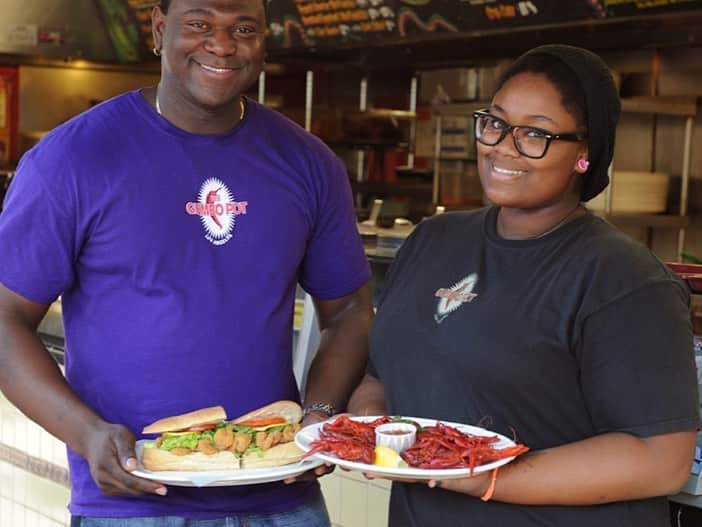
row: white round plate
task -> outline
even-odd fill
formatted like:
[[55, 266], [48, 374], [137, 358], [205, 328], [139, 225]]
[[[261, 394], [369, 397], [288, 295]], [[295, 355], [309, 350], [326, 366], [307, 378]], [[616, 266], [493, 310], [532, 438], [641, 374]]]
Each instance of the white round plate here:
[[145, 469], [141, 463], [141, 459], [144, 443], [153, 442], [150, 440], [141, 440], [136, 442], [136, 449], [138, 461], [138, 467], [132, 474], [139, 477], [160, 482], [168, 485], [190, 487], [206, 487], [229, 486], [258, 484], [279, 481], [290, 477], [294, 477], [323, 464], [323, 460], [310, 458], [292, 464], [275, 467], [219, 471], [152, 471]]
[[[320, 452], [311, 457], [351, 470], [355, 470], [381, 477], [393, 477], [420, 480], [437, 480], [463, 478], [471, 476], [470, 468], [430, 469], [422, 469], [410, 467], [404, 468], [391, 468], [341, 459], [328, 453]], [[493, 444], [494, 448], [499, 449], [515, 446], [515, 442], [500, 434], [475, 426], [423, 418], [409, 417], [402, 418], [414, 421], [423, 427], [434, 426], [439, 422], [446, 425], [454, 427], [463, 432], [481, 436], [497, 436], [499, 441]], [[319, 437], [319, 431], [324, 422], [307, 426], [298, 432], [295, 439], [296, 444], [306, 452], [311, 450], [311, 443]], [[472, 475], [476, 475], [488, 471], [506, 464], [513, 460], [514, 456], [486, 464], [474, 467]], [[370, 422], [383, 416], [356, 416], [351, 419], [362, 422]], [[331, 418], [327, 423], [335, 420], [337, 418]]]

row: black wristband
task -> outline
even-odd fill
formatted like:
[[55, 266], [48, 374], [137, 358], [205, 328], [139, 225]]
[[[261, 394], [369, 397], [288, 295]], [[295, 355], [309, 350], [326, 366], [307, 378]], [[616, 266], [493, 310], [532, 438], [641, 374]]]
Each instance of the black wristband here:
[[336, 410], [332, 404], [324, 402], [315, 402], [305, 406], [303, 412], [303, 419], [312, 412], [316, 412], [324, 415], [329, 418], [336, 414]]

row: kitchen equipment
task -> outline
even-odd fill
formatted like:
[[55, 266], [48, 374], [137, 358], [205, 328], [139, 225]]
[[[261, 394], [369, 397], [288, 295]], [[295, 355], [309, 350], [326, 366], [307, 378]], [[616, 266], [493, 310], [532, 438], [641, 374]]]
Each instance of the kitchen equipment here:
[[341, 130], [344, 140], [370, 144], [383, 144], [388, 143], [393, 144], [402, 141], [403, 137], [403, 131], [400, 126], [398, 117], [401, 119], [406, 117], [407, 112], [387, 110], [371, 110], [364, 112], [345, 112], [342, 116]]
[[375, 199], [371, 208], [370, 215], [368, 219], [358, 223], [357, 228], [364, 247], [370, 246], [375, 247], [377, 240], [377, 229], [378, 221], [383, 204], [383, 199]]
[[379, 256], [385, 256], [394, 257], [397, 252], [404, 242], [414, 229], [414, 225], [408, 220], [404, 218], [396, 218], [393, 222], [392, 228], [382, 228], [377, 230], [377, 247], [376, 254]]
[[394, 170], [399, 179], [404, 180], [431, 181], [433, 176], [433, 171], [428, 168], [422, 168], [406, 166], [397, 166]]
[[373, 228], [377, 226], [377, 222], [383, 205], [383, 199], [375, 199], [372, 206], [369, 217], [368, 219], [361, 222], [360, 225], [366, 227]]
[[702, 294], [702, 265], [674, 263], [672, 262], [666, 262], [666, 265], [680, 276], [688, 285], [692, 293], [698, 294]]

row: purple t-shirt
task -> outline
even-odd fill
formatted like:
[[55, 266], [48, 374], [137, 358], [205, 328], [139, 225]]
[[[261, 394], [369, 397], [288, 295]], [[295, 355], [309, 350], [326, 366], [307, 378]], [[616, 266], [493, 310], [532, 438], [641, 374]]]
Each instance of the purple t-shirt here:
[[[299, 398], [292, 370], [292, 321], [296, 283], [316, 298], [329, 299], [352, 293], [370, 277], [369, 269], [357, 233], [350, 189], [343, 165], [321, 141], [279, 114], [248, 99], [245, 119], [228, 134], [194, 135], [176, 128], [155, 113], [136, 90], [108, 101], [56, 128], [22, 159], [0, 215], [0, 283], [32, 301], [48, 304], [62, 294], [66, 342], [66, 377], [78, 396], [105, 420], [127, 426], [139, 437], [142, 427], [159, 418], [221, 403], [231, 418], [276, 400]], [[85, 460], [69, 451], [72, 491], [70, 509], [74, 515], [123, 517], [161, 515], [209, 518], [237, 512], [276, 512], [292, 509], [318, 493], [317, 483], [272, 484], [204, 489], [170, 488], [168, 497], [106, 497], [95, 486]]]

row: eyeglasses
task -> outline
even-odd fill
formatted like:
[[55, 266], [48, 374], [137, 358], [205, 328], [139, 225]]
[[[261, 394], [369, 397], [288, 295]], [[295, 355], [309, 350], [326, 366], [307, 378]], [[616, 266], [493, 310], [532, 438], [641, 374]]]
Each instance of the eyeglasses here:
[[481, 143], [488, 146], [494, 146], [500, 143], [508, 133], [512, 135], [515, 147], [519, 153], [528, 158], [539, 159], [545, 156], [552, 141], [559, 140], [576, 142], [583, 141], [587, 138], [586, 134], [577, 133], [559, 134], [553, 134], [545, 130], [534, 127], [511, 125], [505, 121], [489, 113], [485, 109], [473, 113], [475, 125], [474, 129], [476, 138]]

